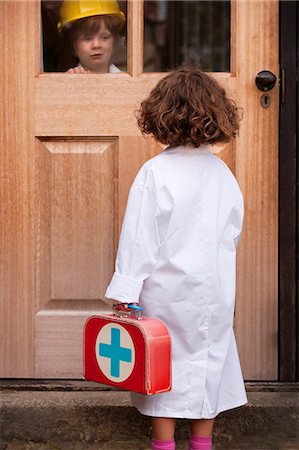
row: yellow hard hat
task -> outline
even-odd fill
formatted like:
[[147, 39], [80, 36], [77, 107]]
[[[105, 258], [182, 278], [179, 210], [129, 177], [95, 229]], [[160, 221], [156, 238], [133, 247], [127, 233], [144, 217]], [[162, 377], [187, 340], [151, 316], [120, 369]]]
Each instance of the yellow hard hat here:
[[82, 18], [98, 15], [114, 15], [120, 18], [121, 22], [121, 29], [126, 21], [124, 13], [120, 9], [117, 1], [113, 0], [64, 0], [60, 10], [60, 21], [57, 26], [60, 31], [69, 23]]

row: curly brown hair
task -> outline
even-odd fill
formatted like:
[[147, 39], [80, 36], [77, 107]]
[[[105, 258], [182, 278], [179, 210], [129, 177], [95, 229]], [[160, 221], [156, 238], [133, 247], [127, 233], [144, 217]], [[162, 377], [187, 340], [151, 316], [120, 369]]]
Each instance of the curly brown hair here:
[[213, 144], [228, 141], [237, 135], [241, 117], [239, 111], [234, 101], [227, 98], [224, 90], [213, 77], [198, 69], [182, 67], [163, 78], [151, 92], [149, 96], [141, 103], [141, 107], [137, 114], [138, 125], [144, 134], [152, 134], [159, 142], [172, 146], [184, 145], [188, 144], [197, 147], [201, 144]]

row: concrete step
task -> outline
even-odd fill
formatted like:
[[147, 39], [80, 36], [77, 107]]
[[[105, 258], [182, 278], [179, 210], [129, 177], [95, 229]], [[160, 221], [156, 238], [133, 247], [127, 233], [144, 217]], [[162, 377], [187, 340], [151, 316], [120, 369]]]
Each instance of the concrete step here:
[[[93, 384], [83, 384], [79, 382], [68, 382], [36, 385], [13, 384], [5, 382], [2, 384], [1, 401], [1, 450], [128, 450], [150, 450], [150, 419], [139, 414], [130, 404], [130, 393], [106, 389]], [[219, 415], [214, 428], [213, 449], [248, 450], [299, 450], [298, 434], [299, 424], [299, 398], [298, 385], [290, 383], [289, 388], [263, 389], [255, 389], [248, 383], [247, 388], [249, 400], [248, 405]], [[176, 434], [177, 450], [188, 450], [189, 420], [179, 420]]]

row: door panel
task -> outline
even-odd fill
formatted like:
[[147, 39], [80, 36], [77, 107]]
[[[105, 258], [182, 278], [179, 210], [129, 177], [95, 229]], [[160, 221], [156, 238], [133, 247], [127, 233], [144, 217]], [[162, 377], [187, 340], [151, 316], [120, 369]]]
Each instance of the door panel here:
[[278, 356], [277, 352], [278, 334], [277, 330], [278, 292], [278, 113], [279, 89], [278, 85], [270, 92], [271, 104], [269, 108], [262, 108], [260, 101], [262, 93], [255, 87], [255, 77], [258, 72], [265, 69], [272, 71], [279, 79], [278, 60], [278, 2], [266, 1], [236, 2], [235, 43], [235, 54], [237, 86], [236, 91], [236, 100], [244, 110], [244, 118], [242, 122], [240, 135], [237, 141], [236, 164], [236, 174], [245, 198], [245, 219], [243, 235], [240, 245], [237, 280], [236, 331], [242, 366], [246, 379], [259, 380], [277, 380]]
[[31, 25], [39, 22], [36, 6], [28, 3], [0, 2], [0, 40], [2, 60], [0, 75], [0, 106], [0, 154], [1, 160], [0, 169], [1, 173], [0, 208], [1, 275], [0, 280], [1, 303], [0, 320], [0, 367], [1, 377], [34, 377], [34, 311], [35, 295], [34, 272], [35, 248], [34, 199], [34, 139], [33, 118], [34, 79], [36, 72], [35, 57], [37, 52], [35, 35], [36, 29]]
[[[82, 378], [82, 342], [83, 324], [88, 316], [108, 309], [102, 298], [113, 270], [116, 248], [129, 188], [140, 166], [149, 158], [160, 152], [163, 147], [150, 138], [143, 138], [138, 130], [134, 113], [139, 103], [166, 73], [143, 73], [143, 1], [128, 1], [128, 73], [100, 75], [75, 75], [59, 73], [40, 73], [40, 5], [38, 1], [0, 3], [1, 43], [5, 62], [1, 71], [2, 103], [1, 129], [2, 175], [1, 205], [3, 209], [1, 230], [2, 246], [2, 294], [3, 348], [1, 364], [1, 376], [9, 377]], [[235, 328], [245, 379], [277, 379], [277, 192], [278, 188], [277, 165], [277, 149], [278, 85], [270, 92], [271, 106], [265, 110], [260, 103], [261, 92], [255, 87], [255, 76], [260, 70], [267, 69], [278, 75], [278, 1], [232, 1], [231, 6], [231, 73], [219, 72], [213, 74], [228, 93], [244, 111], [240, 134], [236, 141], [213, 149], [229, 166], [236, 175], [245, 197], [246, 217], [238, 258], [237, 300]]]
[[[87, 300], [101, 298], [105, 291], [113, 266], [113, 250], [115, 246], [115, 225], [116, 195], [114, 182], [117, 154], [115, 142], [65, 140], [43, 141], [43, 151], [51, 154], [47, 156], [48, 165], [48, 178], [44, 178], [40, 184], [40, 195], [48, 191], [48, 200], [40, 214], [47, 222], [44, 228], [45, 234], [38, 237], [41, 243], [50, 241], [43, 254], [50, 254], [50, 261], [47, 265], [48, 273], [41, 276], [41, 280], [50, 279], [50, 300], [57, 301], [64, 299], [77, 300]], [[42, 159], [41, 164], [46, 164]]]

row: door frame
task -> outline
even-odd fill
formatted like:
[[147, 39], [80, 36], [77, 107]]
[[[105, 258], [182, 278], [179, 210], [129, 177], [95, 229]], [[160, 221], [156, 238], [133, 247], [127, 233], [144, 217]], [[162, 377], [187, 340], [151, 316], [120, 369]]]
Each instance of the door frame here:
[[299, 15], [299, 2], [287, 1], [281, 1], [279, 5], [280, 40], [279, 45], [280, 67], [280, 104], [279, 127], [279, 320], [279, 381], [294, 381], [299, 380], [299, 344], [298, 337], [299, 327], [298, 278], [298, 256], [299, 246], [298, 237], [299, 233], [298, 224], [298, 172], [297, 168], [298, 160], [296, 153], [298, 146], [298, 137], [299, 121], [298, 117], [299, 103], [298, 81], [299, 31], [298, 23]]
[[[0, 2], [0, 21], [3, 25], [0, 40], [4, 51], [5, 63], [0, 74], [4, 112], [1, 116], [2, 129], [0, 151], [3, 163], [0, 169], [5, 185], [5, 202], [1, 204], [4, 220], [1, 228], [3, 255], [1, 267], [2, 285], [1, 319], [3, 326], [0, 363], [5, 377], [31, 378], [40, 376], [45, 363], [48, 377], [58, 377], [55, 366], [51, 361], [51, 350], [62, 349], [58, 366], [61, 374], [60, 360], [69, 367], [75, 367], [76, 362], [66, 359], [75, 357], [78, 365], [82, 363], [80, 351], [74, 352], [83, 342], [77, 333], [78, 347], [67, 335], [68, 328], [63, 323], [60, 327], [68, 343], [54, 347], [53, 338], [60, 338], [48, 321], [48, 329], [41, 323], [46, 319], [55, 323], [55, 316], [63, 317], [64, 307], [57, 313], [47, 306], [52, 297], [43, 294], [40, 289], [49, 289], [52, 274], [46, 244], [50, 236], [51, 220], [47, 207], [52, 191], [51, 184], [62, 172], [56, 172], [52, 162], [67, 152], [59, 147], [61, 139], [80, 140], [94, 136], [117, 140], [119, 151], [112, 154], [118, 159], [118, 176], [112, 176], [118, 198], [117, 213], [121, 221], [128, 191], [134, 175], [142, 164], [158, 150], [149, 139], [141, 149], [141, 136], [134, 120], [119, 121], [119, 112], [127, 117], [129, 108], [133, 110], [140, 99], [145, 97], [163, 74], [142, 72], [143, 58], [143, 26], [142, 1], [130, 0], [128, 23], [128, 74], [105, 75], [100, 78], [91, 74], [82, 82], [81, 76], [60, 74], [40, 74], [40, 0], [33, 0], [26, 2], [16, 1]], [[254, 82], [257, 73], [264, 69], [272, 70], [279, 79], [278, 60], [278, 1], [242, 2], [234, 0], [232, 52], [232, 72], [215, 76], [230, 95], [235, 94], [237, 103], [245, 112], [237, 144], [222, 150], [221, 156], [235, 172], [246, 199], [246, 213], [244, 227], [247, 239], [242, 239], [239, 250], [238, 279], [238, 296], [235, 327], [247, 380], [278, 380], [278, 232], [278, 83], [271, 93], [271, 108], [261, 107], [261, 94]], [[118, 114], [111, 114], [111, 97], [102, 95], [103, 91], [110, 89], [116, 97], [126, 86], [125, 97], [119, 96]], [[76, 331], [72, 309], [68, 309], [68, 321]], [[51, 145], [52, 151], [44, 149], [44, 141], [53, 139]], [[64, 232], [57, 232], [58, 236], [69, 236], [69, 231], [65, 225]], [[58, 299], [68, 299], [73, 296], [62, 294]], [[84, 320], [80, 310], [75, 318]], [[99, 135], [99, 123], [103, 123], [104, 127]], [[67, 103], [61, 103], [67, 91]], [[82, 92], [82, 100], [78, 109], [78, 99]], [[87, 307], [85, 313], [94, 313]], [[76, 149], [69, 154], [78, 155]], [[38, 342], [41, 353], [36, 352]], [[69, 161], [68, 166], [70, 173], [72, 165]], [[87, 97], [86, 90], [93, 93]]]

